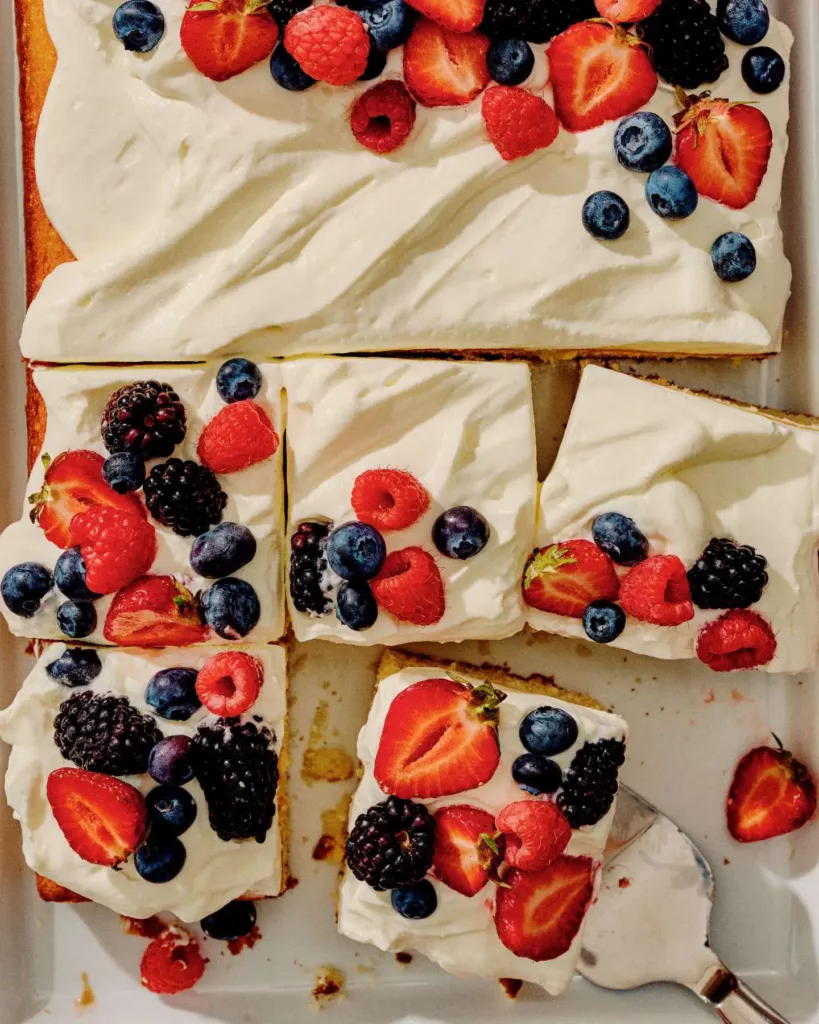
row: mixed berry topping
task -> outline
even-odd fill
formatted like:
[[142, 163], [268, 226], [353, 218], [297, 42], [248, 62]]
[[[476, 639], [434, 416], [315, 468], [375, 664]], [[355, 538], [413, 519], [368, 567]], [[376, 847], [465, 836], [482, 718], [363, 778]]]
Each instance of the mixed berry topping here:
[[446, 606], [444, 584], [437, 564], [431, 554], [418, 545], [394, 551], [388, 554], [381, 569], [371, 584], [373, 593], [378, 604], [400, 622], [406, 622], [421, 626], [435, 625], [443, 617]]
[[250, 900], [243, 899], [233, 901], [201, 920], [200, 925], [205, 934], [211, 938], [222, 941], [233, 941], [249, 934], [256, 925], [257, 915], [254, 903]]
[[63, 685], [70, 687], [89, 686], [101, 672], [102, 667], [99, 655], [95, 650], [84, 648], [68, 648], [56, 659], [45, 666], [48, 676]]
[[233, 401], [219, 411], [205, 426], [197, 445], [197, 453], [202, 464], [215, 473], [230, 474], [246, 469], [273, 456], [279, 448], [279, 437], [267, 413], [262, 406], [252, 399]]
[[712, 262], [715, 272], [720, 279], [729, 283], [734, 283], [745, 280], [753, 274], [756, 268], [757, 260], [755, 246], [747, 236], [739, 232], [731, 232], [725, 233], [717, 238], [712, 246], [711, 255]]
[[649, 542], [632, 518], [616, 512], [606, 512], [596, 516], [592, 524], [592, 536], [595, 544], [619, 565], [632, 566], [646, 558], [649, 550]]
[[492, 41], [487, 52], [487, 64], [490, 75], [494, 81], [507, 86], [514, 86], [522, 84], [530, 75], [534, 67], [535, 59], [531, 46], [522, 38], [500, 38]]
[[211, 714], [224, 718], [239, 716], [249, 710], [258, 698], [263, 679], [262, 667], [256, 658], [243, 651], [223, 651], [210, 658], [197, 675], [195, 687], [198, 698]]
[[530, 606], [545, 612], [582, 619], [588, 605], [595, 600], [615, 600], [619, 592], [619, 581], [610, 557], [591, 541], [577, 539], [535, 550], [525, 570], [523, 585], [524, 598]]
[[200, 608], [203, 619], [212, 630], [224, 639], [237, 640], [246, 636], [258, 623], [261, 611], [259, 599], [252, 585], [244, 580], [233, 577], [218, 580], [200, 595]]
[[688, 572], [688, 578], [692, 599], [695, 605], [704, 609], [744, 609], [759, 601], [768, 582], [767, 560], [748, 545], [740, 545], [728, 538], [713, 538], [701, 556]]
[[195, 572], [208, 579], [216, 579], [233, 574], [251, 562], [256, 555], [257, 543], [253, 533], [245, 526], [231, 522], [223, 522], [197, 537], [191, 548], [190, 563]]
[[462, 895], [472, 897], [482, 890], [501, 862], [499, 829], [492, 814], [483, 809], [464, 804], [457, 804], [444, 807], [434, 812], [435, 842], [432, 872], [438, 880]]
[[279, 26], [268, 8], [268, 0], [193, 0], [185, 11], [180, 28], [180, 42], [186, 54], [199, 72], [214, 81], [223, 81], [241, 73], [269, 56], [281, 35]]
[[482, 112], [488, 137], [504, 161], [511, 161], [529, 155], [537, 150], [549, 147], [559, 134], [559, 123], [553, 110], [543, 98], [525, 90], [505, 85], [495, 85], [485, 91], [482, 100]]
[[587, 636], [596, 643], [604, 644], [613, 642], [624, 630], [627, 622], [626, 615], [623, 609], [615, 603], [610, 601], [594, 601], [588, 605], [583, 614], [583, 626]]
[[29, 619], [37, 613], [43, 599], [54, 587], [54, 578], [47, 568], [35, 562], [23, 562], [11, 567], [4, 575], [0, 584], [0, 592], [6, 605], [12, 613]]
[[512, 765], [511, 773], [514, 780], [521, 789], [533, 795], [549, 794], [554, 792], [562, 785], [562, 770], [556, 762], [542, 754], [527, 752], [517, 757]]
[[197, 692], [197, 683], [198, 673], [194, 669], [187, 667], [172, 667], [161, 669], [150, 679], [145, 691], [145, 702], [161, 717], [171, 721], [187, 721], [198, 711], [202, 703]]
[[684, 219], [690, 216], [696, 211], [699, 200], [697, 189], [690, 176], [680, 166], [664, 165], [651, 173], [646, 182], [645, 191], [647, 202], [654, 213], [663, 219], [676, 220]]
[[508, 804], [497, 817], [497, 830], [504, 835], [504, 858], [509, 867], [527, 871], [536, 871], [546, 867], [564, 852], [572, 836], [572, 828], [557, 805], [551, 802], [526, 799]]
[[358, 816], [347, 842], [347, 863], [354, 876], [379, 892], [420, 882], [431, 868], [434, 854], [435, 822], [424, 805], [390, 795], [387, 800], [373, 806]]
[[138, 490], [144, 482], [146, 473], [144, 461], [138, 454], [132, 451], [123, 451], [115, 453], [104, 461], [102, 472], [105, 482], [117, 493], [124, 494]]
[[112, 20], [113, 32], [128, 52], [147, 53], [156, 47], [164, 34], [165, 24], [164, 17], [160, 9], [150, 0], [127, 0], [115, 10]]
[[770, 47], [755, 47], [747, 52], [743, 58], [741, 68], [744, 81], [753, 92], [764, 95], [776, 91], [784, 80], [786, 72], [786, 65], [780, 54]]
[[197, 809], [195, 800], [189, 791], [178, 786], [159, 785], [147, 794], [146, 805], [152, 829], [152, 837], [159, 833], [163, 836], [180, 836], [188, 830], [196, 819]]
[[480, 26], [481, 30], [493, 38], [522, 38], [532, 43], [545, 43], [578, 22], [598, 16], [593, 0], [486, 0], [483, 16]]
[[720, 672], [751, 669], [769, 664], [776, 653], [777, 641], [770, 624], [756, 612], [746, 609], [732, 609], [718, 618], [707, 623], [698, 634], [696, 651], [697, 657], [713, 670]]
[[279, 26], [279, 28], [283, 31], [289, 21], [298, 13], [311, 5], [311, 0], [268, 0], [267, 5], [267, 9]]
[[625, 742], [613, 739], [584, 744], [573, 757], [570, 767], [564, 774], [563, 787], [556, 801], [572, 828], [594, 825], [608, 813], [614, 801], [618, 788], [618, 772], [625, 759]]
[[363, 522], [350, 522], [335, 528], [328, 536], [324, 554], [331, 570], [344, 580], [369, 580], [376, 576], [383, 565], [386, 555], [386, 546], [383, 538], [376, 528]]
[[430, 499], [426, 489], [411, 473], [402, 470], [388, 469], [376, 469], [363, 472], [355, 480], [351, 496], [351, 504], [360, 523], [367, 524], [382, 532], [403, 530], [410, 527], [419, 520], [429, 507]]
[[203, 642], [207, 636], [207, 629], [202, 623], [196, 603], [190, 591], [171, 575], [142, 576], [118, 591], [109, 608], [102, 633], [108, 642], [117, 646], [157, 647], [170, 646], [184, 646]]
[[336, 614], [339, 621], [348, 628], [357, 631], [363, 631], [372, 627], [378, 618], [378, 606], [370, 586], [365, 581], [345, 581], [339, 588], [336, 599]]
[[394, 910], [404, 918], [412, 920], [421, 920], [429, 917], [437, 910], [438, 902], [435, 886], [428, 879], [423, 879], [414, 884], [392, 889], [391, 894], [391, 904]]
[[[359, 96], [353, 105], [350, 115], [350, 124], [353, 135], [363, 147], [379, 154], [385, 154], [401, 148], [415, 125], [416, 105], [403, 83], [394, 79], [379, 83]], [[371, 52], [371, 60], [375, 59], [379, 66], [373, 74], [369, 64], [362, 78], [376, 77], [383, 69], [385, 54], [374, 47]]]
[[693, 90], [704, 84], [715, 82], [728, 67], [728, 60], [719, 25], [706, 0], [664, 0], [657, 9], [638, 26], [641, 36], [651, 48], [652, 59], [658, 74], [669, 83]]
[[434, 522], [432, 532], [432, 539], [438, 551], [447, 557], [462, 560], [466, 560], [480, 553], [489, 541], [490, 528], [485, 518], [476, 510], [468, 506], [456, 506], [445, 510]]
[[96, 611], [91, 603], [84, 601], [77, 602], [68, 600], [58, 606], [56, 615], [58, 627], [63, 634], [72, 639], [81, 639], [87, 637], [96, 629], [97, 621]]
[[101, 418], [102, 439], [108, 452], [132, 451], [144, 459], [169, 456], [176, 445], [184, 440], [186, 433], [186, 413], [181, 400], [170, 384], [151, 380], [135, 382], [122, 387], [111, 395]]
[[566, 751], [576, 743], [578, 735], [578, 727], [575, 718], [563, 709], [549, 706], [545, 706], [534, 710], [526, 715], [520, 724], [519, 731], [520, 740], [526, 750], [532, 753], [550, 757]]
[[[257, 365], [248, 359], [240, 357], [236, 357], [226, 361], [220, 368], [216, 377], [216, 388], [223, 401], [228, 404], [255, 398], [261, 389], [263, 382], [262, 374]], [[268, 4], [268, 10], [274, 5]]]
[[163, 738], [153, 718], [138, 711], [125, 696], [99, 695], [85, 689], [69, 697], [61, 703], [59, 711], [54, 721], [54, 740], [65, 759], [90, 772], [99, 772], [114, 776], [140, 774], [146, 771], [151, 748]]
[[212, 471], [192, 461], [172, 458], [166, 462], [154, 465], [144, 483], [143, 488], [147, 507], [154, 519], [181, 536], [197, 536], [221, 521], [228, 498]]
[[172, 995], [192, 988], [201, 978], [205, 970], [206, 962], [200, 951], [199, 944], [189, 935], [178, 928], [165, 930], [160, 936], [150, 942], [142, 958], [140, 969], [141, 984], [153, 993], [164, 995]]
[[54, 571], [54, 580], [59, 590], [68, 598], [75, 601], [93, 601], [102, 596], [90, 590], [87, 584], [87, 570], [79, 546], [68, 549], [62, 553], [55, 564]]
[[327, 539], [333, 524], [325, 522], [302, 522], [291, 536], [290, 547], [289, 589], [295, 608], [300, 612], [316, 616], [329, 614], [333, 606], [326, 580], [328, 571], [326, 552]]
[[630, 211], [625, 201], [614, 192], [603, 190], [591, 194], [584, 203], [582, 214], [583, 226], [592, 237], [606, 241], [612, 241], [621, 237], [628, 229], [630, 222]]
[[161, 884], [169, 882], [179, 875], [186, 863], [186, 848], [178, 838], [154, 827], [149, 835], [136, 851], [134, 858], [134, 864], [140, 877], [153, 884]]
[[194, 778], [194, 772], [191, 760], [191, 737], [181, 734], [176, 734], [164, 738], [157, 742], [149, 754], [147, 770], [152, 779], [163, 786], [182, 786]]
[[742, 45], [752, 46], [762, 41], [768, 31], [770, 23], [770, 15], [764, 0], [717, 0], [717, 8], [716, 15], [720, 29], [728, 38]]
[[663, 626], [677, 626], [694, 618], [694, 610], [684, 564], [676, 555], [654, 555], [632, 567], [620, 583], [619, 603], [626, 614], [641, 621]]
[[619, 123], [614, 136], [614, 149], [619, 163], [627, 170], [643, 173], [650, 173], [666, 163], [671, 156], [673, 145], [671, 131], [663, 119], [655, 113], [642, 111], [623, 118]]
[[72, 540], [78, 542], [81, 556], [86, 569], [86, 583], [92, 591], [99, 594], [113, 593], [149, 571], [157, 552], [157, 540], [154, 528], [142, 514], [101, 505], [93, 505], [85, 511], [77, 513], [72, 520], [71, 527]]
[[732, 837], [742, 843], [759, 842], [789, 833], [802, 827], [815, 813], [817, 804], [816, 785], [807, 768], [777, 741], [777, 747], [759, 747], [752, 750], [740, 760], [730, 787], [727, 802], [727, 824]]

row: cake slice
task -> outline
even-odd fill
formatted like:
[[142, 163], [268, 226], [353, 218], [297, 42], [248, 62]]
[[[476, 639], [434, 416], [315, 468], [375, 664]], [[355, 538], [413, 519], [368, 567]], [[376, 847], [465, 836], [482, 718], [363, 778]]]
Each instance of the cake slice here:
[[522, 580], [531, 628], [590, 640], [665, 659], [697, 658], [717, 672], [760, 667], [770, 672], [803, 672], [815, 666], [819, 641], [819, 426], [813, 419], [754, 407], [589, 365], [584, 371], [557, 459], [541, 490], [537, 545]]
[[415, 948], [454, 975], [528, 980], [556, 996], [568, 986], [580, 951], [583, 921], [596, 893], [602, 856], [613, 818], [618, 772], [625, 755], [627, 724], [587, 696], [562, 690], [545, 677], [520, 678], [502, 670], [386, 652], [379, 665], [376, 695], [358, 743], [362, 779], [352, 801], [347, 856], [340, 887], [338, 925], [342, 934], [392, 952]]
[[38, 889], [46, 900], [65, 902], [86, 898], [130, 917], [145, 918], [167, 910], [185, 921], [196, 921], [246, 893], [273, 897], [285, 890], [286, 802], [280, 772], [286, 759], [287, 685], [284, 649], [275, 645], [221, 649], [96, 649], [49, 643], [10, 707], [0, 714], [0, 737], [12, 747], [5, 784], [7, 801], [21, 824], [25, 861], [38, 875]]

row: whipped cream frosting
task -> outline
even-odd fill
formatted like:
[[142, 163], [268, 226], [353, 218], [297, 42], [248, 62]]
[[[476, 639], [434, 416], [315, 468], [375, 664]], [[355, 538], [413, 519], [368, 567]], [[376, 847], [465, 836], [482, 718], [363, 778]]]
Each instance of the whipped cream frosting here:
[[[816, 566], [819, 537], [819, 430], [744, 408], [591, 365], [584, 370], [563, 440], [551, 473], [542, 486], [539, 505], [538, 546], [575, 538], [591, 539], [593, 518], [607, 510], [631, 517], [650, 542], [649, 554], [676, 554], [689, 570], [712, 537], [726, 537], [753, 547], [767, 559], [769, 582], [752, 609], [770, 622], [777, 639], [776, 657], [764, 668], [770, 672], [801, 672], [815, 666], [819, 641], [819, 573]], [[626, 628], [611, 646], [666, 659], [696, 658], [696, 637], [703, 625], [724, 613], [696, 608], [693, 620], [675, 627], [653, 625], [628, 617]], [[581, 621], [528, 608], [528, 622], [533, 628], [586, 639]]]
[[[297, 611], [288, 592], [288, 608], [297, 640], [322, 638], [360, 644], [392, 644], [423, 640], [458, 641], [469, 638], [500, 638], [522, 629], [525, 615], [520, 590], [520, 575], [532, 546], [536, 497], [535, 443], [529, 368], [523, 363], [493, 364], [423, 360], [318, 358], [287, 362], [281, 367], [288, 398], [287, 461], [288, 485], [288, 535], [306, 520], [332, 520], [336, 526], [356, 518], [350, 500], [355, 479], [366, 469], [395, 468], [411, 472], [423, 485], [431, 498], [428, 511], [410, 528], [383, 533], [388, 552], [418, 544], [434, 556], [444, 582], [447, 606], [442, 620], [428, 627], [398, 621], [382, 608], [373, 627], [358, 633], [341, 624], [333, 612], [319, 618]], [[472, 506], [487, 519], [491, 533], [485, 549], [464, 562], [441, 555], [432, 542], [432, 525], [443, 510], [458, 505]]]
[[[42, 117], [36, 151], [37, 180], [49, 217], [79, 261], [61, 266], [48, 278], [32, 306], [20, 341], [26, 357], [61, 362], [182, 360], [240, 351], [282, 355], [335, 351], [419, 349], [535, 349], [691, 353], [758, 353], [777, 350], [791, 278], [778, 221], [788, 115], [788, 81], [768, 97], [751, 93], [740, 75], [743, 48], [726, 40], [731, 67], [711, 89], [713, 95], [758, 104], [772, 123], [774, 143], [767, 173], [755, 202], [737, 212], [703, 198], [695, 215], [682, 222], [665, 221], [651, 213], [644, 196], [645, 176], [622, 169], [613, 152], [614, 122], [575, 136], [563, 130], [552, 147], [507, 165], [486, 138], [479, 98], [463, 108], [419, 110], [409, 143], [387, 158], [357, 145], [346, 121], [351, 103], [370, 83], [338, 89], [322, 83], [296, 94], [274, 84], [266, 61], [219, 85], [197, 73], [178, 43], [184, 4], [161, 4], [168, 29], [150, 55], [128, 54], [114, 36], [110, 21], [118, 0], [45, 0], [47, 24], [60, 57]], [[615, 245], [592, 240], [581, 227], [581, 207], [590, 193], [605, 188], [621, 194], [631, 208], [632, 227]], [[759, 259], [755, 275], [741, 284], [724, 285], [714, 273], [709, 254], [714, 239], [732, 229], [751, 237]], [[670, 122], [679, 108], [672, 88], [662, 82], [648, 107]], [[764, 41], [787, 59], [793, 39], [788, 27], [774, 20]], [[538, 46], [530, 85], [551, 100], [544, 46]], [[401, 76], [401, 50], [392, 52], [383, 78]]]
[[[0, 713], [0, 737], [12, 746], [5, 783], [6, 798], [22, 828], [24, 854], [28, 867], [61, 885], [121, 914], [142, 919], [167, 910], [185, 921], [198, 920], [248, 891], [273, 897], [282, 891], [282, 841], [278, 812], [265, 841], [222, 841], [209, 826], [206, 799], [196, 779], [185, 786], [197, 803], [196, 819], [181, 838], [186, 850], [186, 861], [180, 873], [168, 883], [149, 883], [138, 874], [132, 857], [116, 870], [84, 861], [70, 848], [53, 815], [46, 796], [46, 780], [53, 770], [74, 765], [63, 757], [53, 738], [53, 723], [61, 703], [78, 690], [66, 687], [48, 676], [45, 668], [65, 651], [66, 644], [49, 644], [9, 708]], [[92, 692], [125, 695], [141, 713], [154, 713], [144, 700], [145, 686], [159, 669], [171, 667], [201, 668], [214, 652], [202, 649], [111, 649], [99, 651], [103, 669], [91, 686]], [[281, 754], [286, 714], [286, 678], [284, 649], [275, 646], [243, 647], [263, 664], [264, 682], [250, 714], [259, 715], [274, 733], [276, 754]], [[185, 722], [155, 718], [163, 735], [193, 735], [198, 725], [210, 716], [202, 707]], [[121, 777], [145, 795], [157, 784], [147, 774]], [[281, 803], [281, 784], [276, 805]]]
[[[500, 942], [493, 923], [494, 886], [491, 882], [475, 896], [467, 897], [434, 880], [438, 904], [436, 911], [424, 920], [406, 920], [391, 907], [390, 892], [377, 892], [345, 870], [340, 889], [338, 923], [341, 934], [391, 952], [415, 948], [451, 973], [466, 977], [497, 978], [508, 977], [534, 982], [555, 996], [568, 986], [581, 948], [582, 928], [567, 953], [551, 961], [537, 962], [515, 955]], [[578, 721], [578, 738], [574, 746], [553, 758], [565, 771], [583, 743], [606, 739], [626, 739], [628, 731], [625, 721], [618, 716], [532, 693], [495, 686], [508, 694], [500, 706], [499, 735], [501, 761], [492, 779], [484, 786], [438, 800], [423, 801], [432, 812], [447, 805], [470, 804], [496, 815], [509, 803], [526, 798], [510, 775], [513, 760], [524, 752], [518, 733], [521, 720], [533, 709], [545, 706], [563, 708]], [[350, 807], [350, 828], [358, 815], [387, 797], [373, 776], [373, 767], [388, 708], [397, 695], [410, 684], [445, 673], [432, 667], [404, 668], [380, 681], [367, 722], [359, 734], [358, 753], [364, 772]], [[569, 856], [589, 856], [599, 864], [615, 812], [614, 806], [598, 824], [574, 831], [566, 852]], [[482, 682], [479, 669], [463, 675], [474, 683]]]
[[[226, 406], [215, 388], [219, 363], [196, 366], [37, 368], [32, 376], [46, 406], [47, 424], [41, 452], [54, 458], [68, 449], [88, 449], [108, 457], [100, 432], [100, 419], [109, 396], [120, 387], [138, 380], [155, 379], [172, 384], [184, 405], [188, 419], [185, 440], [174, 449], [173, 457], [199, 462], [195, 447], [206, 423]], [[264, 384], [256, 399], [267, 412], [281, 441], [275, 456], [235, 473], [218, 475], [219, 484], [228, 497], [222, 521], [242, 524], [252, 531], [258, 546], [254, 559], [232, 575], [251, 583], [260, 601], [260, 621], [248, 635], [246, 642], [276, 640], [284, 633], [284, 605], [281, 579], [284, 520], [284, 487], [282, 461], [283, 421], [280, 372], [277, 364], [260, 364]], [[61, 551], [30, 518], [31, 505], [25, 500], [20, 519], [0, 534], [0, 576], [20, 561], [37, 561], [52, 571]], [[148, 519], [156, 530], [158, 551], [149, 573], [174, 575], [194, 594], [214, 583], [196, 574], [188, 561], [194, 537], [181, 537], [149, 515]], [[56, 617], [57, 608], [66, 599], [55, 586], [42, 602], [39, 611], [29, 618], [17, 616], [0, 599], [0, 609], [14, 635], [62, 640]], [[108, 643], [103, 634], [104, 621], [114, 595], [106, 595], [96, 601], [97, 629], [84, 640], [89, 643]], [[43, 489], [44, 467], [39, 455], [27, 483], [26, 496], [38, 493]], [[212, 633], [208, 643], [229, 643]], [[164, 458], [146, 462], [147, 471]]]

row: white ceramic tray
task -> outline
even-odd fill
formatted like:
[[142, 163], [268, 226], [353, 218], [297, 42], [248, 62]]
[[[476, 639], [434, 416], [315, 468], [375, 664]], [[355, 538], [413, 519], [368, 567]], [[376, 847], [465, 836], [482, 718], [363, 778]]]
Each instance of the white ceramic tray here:
[[[334, 929], [335, 868], [310, 857], [321, 830], [320, 812], [339, 803], [347, 783], [305, 785], [299, 772], [315, 708], [327, 700], [330, 716], [325, 741], [353, 753], [356, 732], [365, 713], [376, 652], [315, 643], [298, 648], [293, 659], [294, 737], [292, 869], [300, 884], [281, 900], [258, 905], [262, 942], [234, 958], [217, 942], [204, 943], [211, 961], [203, 981], [189, 994], [161, 1000], [138, 986], [138, 967], [145, 941], [122, 933], [117, 917], [98, 907], [52, 907], [39, 902], [20, 855], [18, 830], [0, 797], [0, 1022], [75, 1022], [80, 1019], [110, 1024], [223, 1021], [291, 1024], [314, 1020], [313, 986], [322, 965], [333, 964], [346, 974], [345, 992], [322, 1012], [335, 1024], [490, 1022], [508, 1018], [523, 1024], [549, 1019], [566, 1024], [686, 1024], [713, 1019], [686, 994], [662, 986], [622, 996], [597, 990], [580, 979], [556, 1002], [527, 985], [513, 1005], [496, 984], [457, 981], [418, 958], [403, 968], [393, 957], [339, 938]], [[472, 660], [506, 663], [516, 672], [551, 672], [560, 684], [584, 689], [616, 707], [632, 724], [632, 741], [624, 780], [677, 819], [702, 847], [716, 869], [719, 895], [714, 917], [713, 944], [730, 965], [797, 1024], [819, 1023], [819, 970], [815, 945], [819, 934], [819, 825], [815, 822], [793, 836], [748, 849], [733, 843], [726, 831], [722, 805], [737, 756], [777, 732], [798, 755], [819, 770], [819, 678], [787, 678], [748, 673], [723, 678], [689, 664], [666, 664], [552, 637], [441, 647], [439, 651]], [[795, 277], [785, 354], [761, 364], [662, 363], [659, 371], [671, 379], [749, 400], [819, 414], [819, 61], [819, 1], [784, 0], [770, 5], [790, 22], [798, 38], [794, 61], [792, 145], [785, 192], [785, 224]], [[16, 514], [24, 484], [23, 377], [16, 350], [23, 296], [16, 168], [11, 9], [0, 4], [0, 234], [0, 378], [4, 383], [0, 437], [0, 519], [6, 523]], [[542, 475], [548, 468], [571, 398], [574, 370], [540, 367], [535, 374]], [[0, 639], [0, 703], [7, 704], [31, 661], [3, 629]], [[76, 1007], [86, 973], [96, 1002], [82, 1011]]]

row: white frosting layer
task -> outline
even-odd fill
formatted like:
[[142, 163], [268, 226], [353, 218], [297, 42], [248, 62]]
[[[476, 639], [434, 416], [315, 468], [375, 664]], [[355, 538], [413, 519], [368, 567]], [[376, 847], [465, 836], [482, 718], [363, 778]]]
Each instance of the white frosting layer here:
[[[410, 142], [390, 157], [376, 156], [354, 142], [347, 120], [350, 103], [370, 82], [340, 89], [321, 84], [297, 95], [275, 85], [265, 61], [227, 83], [215, 84], [195, 71], [178, 43], [184, 4], [161, 3], [168, 29], [151, 55], [128, 54], [112, 34], [111, 17], [118, 0], [46, 0], [47, 24], [60, 56], [37, 140], [37, 179], [49, 216], [80, 262], [61, 266], [46, 282], [29, 313], [21, 341], [25, 356], [56, 361], [183, 359], [236, 351], [283, 355], [332, 351], [459, 348], [606, 349], [664, 352], [763, 352], [777, 349], [791, 277], [777, 220], [787, 139], [788, 81], [770, 96], [753, 95], [741, 78], [742, 47], [726, 42], [731, 68], [712, 88], [714, 95], [758, 104], [773, 124], [774, 142], [769, 169], [755, 202], [737, 212], [703, 199], [696, 214], [684, 222], [666, 222], [650, 212], [644, 197], [645, 176], [621, 169], [612, 151], [613, 123], [576, 136], [562, 130], [553, 147], [507, 165], [486, 139], [479, 99], [461, 109], [420, 109]], [[632, 228], [620, 242], [609, 244], [591, 240], [580, 224], [586, 196], [602, 188], [619, 192], [631, 207]], [[714, 275], [709, 254], [714, 239], [727, 230], [743, 230], [757, 246], [758, 270], [743, 284], [725, 285]], [[670, 122], [678, 107], [671, 87], [661, 84], [649, 107]], [[786, 26], [774, 21], [764, 42], [788, 57], [792, 38]], [[537, 47], [537, 65], [529, 84], [540, 89], [548, 77], [543, 47]], [[400, 76], [401, 51], [392, 53], [385, 77]]]
[[[442, 619], [432, 627], [400, 623], [383, 609], [371, 629], [357, 633], [340, 624], [334, 613], [318, 618], [296, 611], [288, 594], [288, 608], [297, 640], [324, 638], [359, 644], [392, 644], [423, 640], [458, 641], [473, 637], [492, 638], [507, 636], [522, 628], [524, 616], [519, 577], [533, 543], [536, 494], [535, 442], [529, 371], [527, 365], [417, 360], [330, 358], [292, 361], [283, 365], [282, 372], [288, 395], [287, 463], [288, 471], [288, 534], [303, 520], [330, 519], [337, 525], [356, 518], [350, 502], [354, 480], [364, 470], [390, 467], [409, 471], [423, 484], [431, 498], [429, 510], [411, 528], [384, 533], [388, 552], [418, 544], [435, 557], [445, 585], [446, 610]], [[441, 512], [455, 505], [468, 505], [478, 510], [490, 524], [490, 539], [482, 551], [464, 562], [438, 553], [430, 537], [434, 521]]]
[[[197, 803], [197, 815], [191, 827], [180, 837], [186, 849], [186, 861], [180, 873], [171, 881], [159, 884], [146, 881], [137, 873], [132, 857], [116, 870], [83, 861], [69, 846], [54, 817], [46, 797], [46, 778], [56, 769], [74, 766], [63, 758], [53, 738], [53, 722], [61, 703], [78, 690], [69, 688], [49, 678], [45, 667], [64, 653], [65, 644], [48, 645], [10, 707], [0, 714], [0, 737], [12, 747], [5, 784], [7, 800], [22, 827], [24, 856], [29, 867], [60, 885], [122, 914], [142, 919], [167, 910], [185, 921], [196, 921], [250, 890], [263, 895], [278, 895], [282, 889], [282, 844], [278, 813], [264, 843], [221, 840], [209, 826], [206, 800], [196, 779], [185, 786]], [[94, 692], [124, 694], [142, 713], [154, 713], [144, 700], [145, 687], [156, 672], [167, 667], [201, 668], [214, 653], [200, 648], [147, 651], [132, 649], [101, 650], [102, 671], [90, 688]], [[275, 646], [244, 648], [263, 664], [264, 679], [259, 696], [249, 714], [260, 715], [276, 735], [275, 750], [281, 753], [286, 713], [286, 675], [284, 650]], [[185, 723], [155, 717], [163, 735], [194, 735], [197, 725], [209, 716], [203, 707]], [[146, 795], [157, 784], [146, 774], [122, 778]]]
[[[495, 885], [491, 882], [474, 897], [467, 897], [434, 880], [439, 905], [431, 917], [418, 921], [404, 919], [391, 906], [389, 892], [377, 892], [346, 870], [341, 883], [338, 920], [341, 933], [389, 952], [415, 948], [453, 974], [470, 977], [494, 978], [509, 977], [533, 982], [556, 995], [568, 986], [580, 951], [582, 928], [568, 952], [553, 961], [537, 962], [516, 956], [499, 941], [492, 918]], [[500, 706], [499, 736], [501, 759], [494, 776], [485, 786], [437, 800], [423, 801], [433, 811], [450, 804], [471, 804], [497, 815], [507, 804], [526, 798], [512, 778], [510, 765], [524, 750], [518, 735], [521, 720], [533, 709], [544, 706], [564, 708], [574, 716], [580, 729], [576, 745], [554, 758], [565, 771], [582, 743], [611, 738], [626, 739], [627, 726], [623, 718], [536, 694], [507, 690], [507, 698]], [[373, 766], [388, 709], [396, 695], [415, 681], [437, 677], [433, 668], [406, 668], [384, 679], [379, 686], [366, 724], [359, 735], [358, 752], [364, 771], [350, 809], [350, 828], [359, 814], [386, 798], [373, 776]], [[573, 832], [566, 854], [588, 857], [599, 863], [614, 815], [614, 807], [597, 825]], [[481, 681], [479, 670], [466, 677], [475, 682]]]
[[[88, 449], [108, 457], [100, 432], [100, 418], [110, 395], [119, 387], [137, 380], [154, 379], [170, 383], [187, 409], [187, 435], [172, 456], [199, 462], [196, 448], [203, 426], [225, 406], [215, 387], [219, 363], [194, 366], [111, 367], [101, 368], [41, 368], [34, 371], [34, 382], [41, 394], [47, 410], [47, 425], [41, 452], [54, 457], [70, 449]], [[257, 540], [255, 559], [233, 574], [253, 585], [260, 602], [260, 621], [247, 637], [247, 642], [276, 640], [284, 633], [284, 606], [281, 577], [284, 516], [284, 490], [282, 460], [283, 426], [280, 370], [277, 364], [260, 364], [264, 385], [256, 399], [269, 415], [281, 442], [275, 456], [244, 470], [218, 476], [220, 485], [228, 496], [222, 522], [236, 522], [249, 528]], [[20, 520], [0, 534], [0, 574], [21, 561], [39, 562], [52, 571], [61, 551], [29, 517], [32, 506], [25, 500]], [[148, 516], [156, 531], [158, 551], [149, 573], [174, 575], [194, 594], [213, 583], [195, 573], [188, 560], [194, 537], [181, 537]], [[63, 640], [56, 618], [56, 609], [66, 598], [55, 588], [44, 599], [38, 612], [29, 619], [13, 614], [0, 599], [0, 608], [14, 635]], [[97, 628], [85, 642], [104, 644], [103, 625], [114, 594], [96, 600]], [[38, 456], [27, 486], [26, 495], [36, 494], [43, 488], [44, 466]], [[214, 633], [207, 638], [210, 643], [228, 643]], [[147, 471], [164, 458], [147, 462]]]
[[[800, 672], [815, 666], [819, 641], [819, 575], [816, 568], [819, 537], [819, 431], [594, 366], [585, 369], [557, 459], [540, 493], [538, 546], [575, 538], [591, 539], [592, 521], [603, 511], [617, 511], [633, 518], [650, 542], [650, 554], [676, 554], [689, 569], [712, 537], [727, 537], [752, 546], [767, 559], [769, 580], [761, 599], [751, 607], [770, 623], [777, 637], [777, 652], [767, 672]], [[671, 660], [695, 656], [696, 636], [703, 625], [723, 612], [695, 609], [694, 619], [678, 627], [655, 626], [629, 618], [625, 630], [612, 646]], [[530, 626], [571, 637], [586, 638], [580, 620], [528, 609]]]

